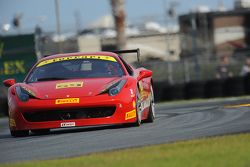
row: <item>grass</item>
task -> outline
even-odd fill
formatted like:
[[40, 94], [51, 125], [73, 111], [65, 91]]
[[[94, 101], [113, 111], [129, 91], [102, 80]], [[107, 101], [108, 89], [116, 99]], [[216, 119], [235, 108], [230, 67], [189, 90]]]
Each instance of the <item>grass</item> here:
[[164, 167], [168, 166], [171, 167], [190, 167], [188, 166], [197, 167], [246, 167], [250, 166], [250, 134], [242, 134], [236, 135], [218, 137], [180, 142], [169, 144], [167, 144], [137, 148], [92, 154], [84, 156], [71, 158], [51, 160], [41, 161], [37, 161], [21, 163], [0, 165], [2, 167], [46, 167], [50, 166], [67, 167], [127, 167], [140, 166], [147, 167], [151, 166]]

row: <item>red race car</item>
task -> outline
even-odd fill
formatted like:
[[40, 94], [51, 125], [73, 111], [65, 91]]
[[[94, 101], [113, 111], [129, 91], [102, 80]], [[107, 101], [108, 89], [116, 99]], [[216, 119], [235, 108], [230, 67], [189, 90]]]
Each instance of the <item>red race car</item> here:
[[4, 81], [4, 85], [8, 87], [9, 122], [10, 132], [12, 136], [16, 137], [29, 135], [29, 132], [36, 133], [40, 133], [49, 132], [50, 129], [57, 128], [121, 124], [133, 124], [139, 126], [142, 121], [153, 122], [155, 117], [154, 100], [152, 75], [152, 71], [142, 68], [135, 69], [124, 61], [118, 54], [137, 52], [137, 58], [139, 58], [139, 49], [134, 50], [128, 50], [111, 52], [79, 53], [59, 54], [46, 57], [37, 62], [27, 75], [22, 84], [17, 82], [13, 79], [8, 79]]

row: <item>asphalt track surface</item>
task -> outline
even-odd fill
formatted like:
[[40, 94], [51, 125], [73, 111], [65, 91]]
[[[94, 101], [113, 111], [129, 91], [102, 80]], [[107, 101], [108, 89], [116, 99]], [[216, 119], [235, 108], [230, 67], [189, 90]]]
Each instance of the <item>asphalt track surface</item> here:
[[15, 138], [11, 137], [8, 130], [7, 119], [2, 117], [0, 120], [0, 164], [5, 163], [10, 163], [22, 161], [39, 160], [61, 158], [78, 156], [97, 152], [136, 147], [164, 143], [168, 143], [183, 140], [229, 134], [242, 133], [246, 133], [250, 132], [250, 107], [232, 107], [226, 108], [225, 105], [230, 105], [246, 103], [250, 103], [250, 98], [245, 100], [233, 99], [222, 100], [218, 101], [216, 100], [205, 102], [196, 102], [180, 104], [181, 103], [171, 104], [156, 104], [156, 112], [157, 116], [154, 123], [145, 123], [138, 127], [125, 127], [117, 126], [82, 128], [55, 130], [45, 135], [33, 135], [21, 138]]

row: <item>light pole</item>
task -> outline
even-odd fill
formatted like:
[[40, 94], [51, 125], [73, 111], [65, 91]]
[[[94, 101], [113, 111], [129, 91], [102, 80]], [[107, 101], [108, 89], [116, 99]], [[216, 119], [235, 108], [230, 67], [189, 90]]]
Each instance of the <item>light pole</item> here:
[[116, 40], [117, 42], [117, 49], [120, 50], [125, 49], [126, 47], [126, 38], [125, 31], [126, 27], [125, 22], [126, 17], [125, 14], [125, 9], [124, 4], [125, 6], [125, 1], [123, 0], [110, 0], [111, 5], [112, 9], [112, 13], [114, 18], [115, 26], [117, 34]]
[[55, 9], [56, 15], [57, 29], [57, 35], [59, 40], [58, 45], [58, 52], [61, 53], [62, 53], [62, 42], [60, 41], [61, 33], [60, 17], [59, 2], [59, 0], [55, 0]]
[[168, 76], [168, 81], [170, 84], [174, 84], [173, 75], [173, 68], [172, 63], [170, 59], [171, 54], [170, 53], [170, 48], [171, 32], [169, 30], [169, 26], [168, 22], [171, 21], [173, 22], [176, 17], [176, 7], [178, 4], [178, 2], [177, 1], [173, 1], [169, 2], [169, 8], [167, 8], [166, 0], [163, 1], [164, 5], [165, 19], [167, 29], [166, 34], [166, 51], [168, 58], [167, 62]]

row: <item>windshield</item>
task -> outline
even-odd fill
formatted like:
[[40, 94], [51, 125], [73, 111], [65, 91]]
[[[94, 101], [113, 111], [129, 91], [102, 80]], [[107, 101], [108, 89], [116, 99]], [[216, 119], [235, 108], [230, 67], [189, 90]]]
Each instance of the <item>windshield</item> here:
[[114, 58], [110, 59], [94, 59], [83, 57], [75, 57], [76, 59], [58, 59], [44, 61], [38, 64], [33, 70], [28, 77], [26, 81], [27, 82], [31, 83], [32, 82], [44, 81], [59, 80], [74, 79], [81, 78], [100, 78], [115, 77], [119, 77], [124, 75], [124, 72], [120, 64]]

